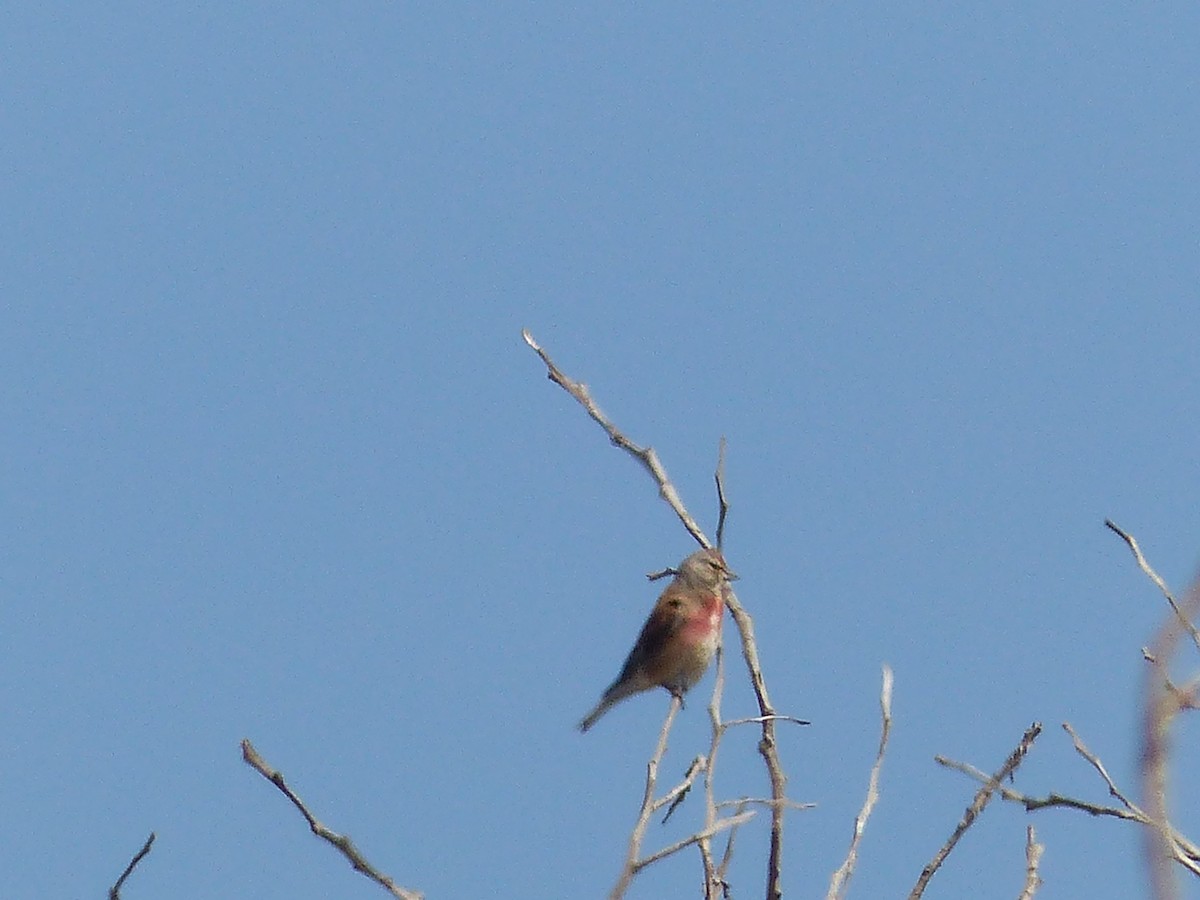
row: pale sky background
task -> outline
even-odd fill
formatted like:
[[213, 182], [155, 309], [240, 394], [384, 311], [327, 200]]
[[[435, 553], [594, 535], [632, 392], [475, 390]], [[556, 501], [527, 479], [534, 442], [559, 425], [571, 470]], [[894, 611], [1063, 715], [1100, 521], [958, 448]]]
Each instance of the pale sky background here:
[[[903, 897], [962, 814], [975, 785], [933, 764], [936, 752], [995, 769], [1034, 719], [1047, 726], [1016, 786], [1107, 799], [1058, 726], [1067, 719], [1135, 794], [1140, 654], [1166, 607], [1102, 520], [1109, 516], [1136, 535], [1164, 578], [1181, 589], [1200, 563], [1198, 205], [1200, 7], [1193, 3], [853, 4], [243, 4], [191, 7], [155, 4], [14, 5], [0, 12], [0, 292], [3, 515], [0, 519], [0, 841], [7, 898], [102, 897], [151, 829], [160, 837], [123, 897], [385, 897], [315, 837], [281, 795], [240, 761], [238, 740], [249, 736], [329, 826], [348, 833], [380, 869], [436, 898], [604, 896], [616, 876], [667, 697], [659, 692], [624, 703], [584, 738], [573, 727], [617, 670], [659, 588], [643, 578], [695, 549], [645, 477], [554, 385], [519, 336], [526, 326], [634, 440], [655, 445], [692, 511], [712, 533], [715, 446], [726, 434], [732, 510], [726, 544], [777, 706], [814, 724], [780, 731], [792, 798], [818, 805], [788, 818], [786, 896], [821, 898], [847, 844], [877, 743], [880, 664], [895, 667], [895, 732], [851, 897]], [[1040, 899], [1143, 897], [1140, 834], [1128, 823], [994, 806], [967, 835], [925, 896], [1011, 899], [1020, 891], [1027, 820], [1046, 843]], [[766, 782], [749, 731], [726, 742], [718, 778], [725, 796], [762, 795]], [[705, 745], [707, 678], [680, 719], [663, 772], [678, 774]], [[645, 873], [631, 898], [697, 897], [694, 852]], [[765, 822], [744, 829], [731, 879], [737, 898], [762, 896]], [[1178, 822], [1197, 836], [1200, 787], [1190, 765], [1177, 778]], [[725, 712], [750, 714], [751, 693], [734, 656]], [[690, 801], [647, 848], [691, 831], [700, 805]], [[1178, 734], [1177, 761], [1196, 755], [1195, 725]]]

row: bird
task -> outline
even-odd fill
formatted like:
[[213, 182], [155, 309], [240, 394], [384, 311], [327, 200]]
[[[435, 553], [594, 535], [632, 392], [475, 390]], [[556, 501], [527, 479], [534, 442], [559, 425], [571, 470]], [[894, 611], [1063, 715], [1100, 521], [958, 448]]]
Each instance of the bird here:
[[586, 732], [612, 707], [628, 697], [660, 686], [682, 702], [683, 696], [704, 674], [711, 662], [719, 642], [726, 584], [738, 577], [728, 566], [720, 550], [709, 548], [690, 554], [674, 571], [674, 578], [662, 593], [648, 617], [618, 676], [606, 690], [593, 710], [578, 723], [579, 731]]

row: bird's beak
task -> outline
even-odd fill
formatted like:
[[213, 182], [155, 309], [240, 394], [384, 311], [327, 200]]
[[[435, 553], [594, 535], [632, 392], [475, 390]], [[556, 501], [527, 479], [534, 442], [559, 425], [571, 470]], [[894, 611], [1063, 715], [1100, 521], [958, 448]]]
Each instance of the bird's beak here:
[[739, 579], [739, 575], [730, 569], [725, 568], [724, 572], [727, 580], [730, 581], [734, 581]]

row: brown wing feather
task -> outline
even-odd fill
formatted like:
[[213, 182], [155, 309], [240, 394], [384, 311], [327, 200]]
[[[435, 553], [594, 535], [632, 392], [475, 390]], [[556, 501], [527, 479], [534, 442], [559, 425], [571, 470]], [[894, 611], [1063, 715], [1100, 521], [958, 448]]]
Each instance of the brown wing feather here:
[[661, 651], [684, 624], [685, 618], [681, 611], [682, 601], [669, 586], [647, 619], [616, 680], [614, 685], [627, 679], [639, 682], [646, 688], [663, 682], [665, 673], [659, 671], [667, 661]]

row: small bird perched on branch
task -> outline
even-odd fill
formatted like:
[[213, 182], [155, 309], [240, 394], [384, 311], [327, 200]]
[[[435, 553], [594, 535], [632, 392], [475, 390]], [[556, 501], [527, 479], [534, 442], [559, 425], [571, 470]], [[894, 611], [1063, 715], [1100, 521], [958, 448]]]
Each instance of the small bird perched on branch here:
[[661, 595], [646, 621], [618, 676], [606, 690], [598, 704], [579, 724], [580, 731], [585, 732], [613, 706], [629, 696], [661, 686], [680, 699], [702, 676], [710, 664], [719, 642], [725, 585], [738, 577], [727, 565], [719, 549], [703, 549], [687, 557], [675, 571], [675, 577]]

